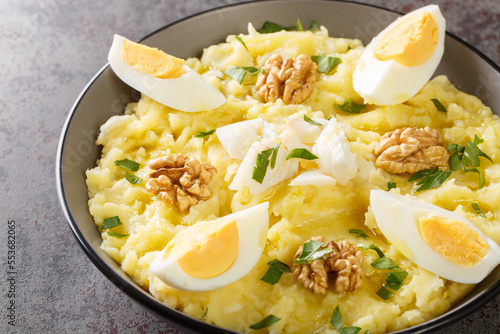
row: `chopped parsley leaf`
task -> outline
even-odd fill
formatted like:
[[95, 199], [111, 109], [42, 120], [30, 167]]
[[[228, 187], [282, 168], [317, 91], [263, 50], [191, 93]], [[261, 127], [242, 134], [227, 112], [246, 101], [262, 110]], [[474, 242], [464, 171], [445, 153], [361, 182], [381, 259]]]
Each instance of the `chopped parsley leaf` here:
[[338, 306], [337, 306], [334, 311], [332, 316], [330, 320], [330, 322], [337, 331], [341, 334], [354, 334], [358, 333], [361, 329], [360, 327], [352, 326], [344, 327], [344, 324], [342, 316]]
[[356, 234], [356, 238], [358, 238], [362, 237], [363, 239], [367, 239], [368, 237], [368, 235], [363, 231], [359, 229], [349, 229], [349, 233]]
[[486, 181], [484, 176], [479, 169], [475, 168], [480, 166], [480, 157], [483, 157], [492, 162], [493, 162], [491, 158], [485, 153], [480, 149], [479, 149], [477, 145], [485, 141], [475, 135], [473, 141], [467, 141], [465, 146], [449, 143], [447, 147], [448, 153], [450, 154], [449, 161], [451, 171], [457, 171], [462, 168], [462, 173], [473, 172], [478, 174], [479, 184], [479, 188], [483, 187]]
[[393, 294], [393, 293], [388, 290], [386, 285], [384, 285], [375, 293], [384, 300], [386, 300], [390, 298]]
[[320, 123], [316, 121], [315, 121], [307, 116], [307, 115], [304, 114], [304, 121], [305, 121], [311, 124], [319, 126], [323, 126], [324, 125]]
[[319, 29], [319, 25], [317, 20], [313, 20], [311, 23], [311, 26], [309, 30], [311, 31], [315, 31]]
[[271, 157], [271, 169], [273, 169], [275, 167], [278, 151], [281, 143], [278, 143], [273, 149], [273, 151]]
[[380, 251], [379, 247], [373, 244], [367, 245], [362, 244], [358, 244], [357, 246], [364, 249], [368, 251], [369, 250], [375, 250], [380, 258], [385, 257], [385, 256], [381, 250]]
[[477, 146], [477, 144], [483, 142], [476, 135], [473, 142], [469, 141], [466, 144], [464, 152], [462, 158], [462, 165], [467, 166], [477, 167], [480, 165], [480, 161], [479, 157], [481, 156], [486, 158], [491, 162], [493, 162], [491, 158], [481, 150]]
[[291, 151], [291, 152], [286, 158], [286, 160], [288, 160], [292, 158], [299, 158], [307, 160], [312, 160], [319, 159], [318, 157], [306, 149], [304, 148], [296, 148]]
[[271, 314], [271, 315], [268, 316], [261, 321], [250, 326], [251, 329], [261, 329], [269, 327], [280, 320], [282, 320], [281, 319]]
[[261, 152], [257, 155], [256, 164], [253, 171], [252, 178], [256, 181], [260, 183], [262, 183], [264, 178], [267, 171], [267, 168], [269, 164], [269, 158], [272, 153], [272, 149], [268, 149]]
[[324, 243], [319, 241], [313, 240], [309, 240], [303, 244], [303, 249], [301, 253], [298, 257], [293, 260], [293, 264], [309, 264], [315, 260], [320, 258], [326, 254], [336, 251], [334, 249], [324, 248], [320, 248]]
[[[297, 20], [294, 26], [284, 27], [276, 23], [268, 21], [265, 22], [262, 28], [257, 31], [262, 34], [273, 33], [278, 32], [282, 30], [289, 31], [304, 31], [304, 29], [300, 19], [297, 19]], [[314, 31], [319, 29], [319, 25], [316, 19], [311, 22], [311, 26], [309, 30], [310, 31]]]
[[423, 177], [431, 175], [435, 173], [440, 169], [436, 167], [434, 168], [428, 169], [420, 171], [416, 173], [407, 180], [410, 182], [423, 178]]
[[296, 26], [286, 27], [284, 27], [278, 24], [268, 21], [267, 20], [264, 24], [262, 29], [258, 30], [259, 33], [264, 34], [278, 32], [282, 30], [291, 31], [296, 29]]
[[242, 67], [246, 72], [252, 74], [250, 75], [255, 76], [264, 71], [264, 69], [262, 68], [259, 69], [255, 67]]
[[247, 71], [238, 66], [234, 67], [233, 67], [224, 72], [225, 74], [235, 80], [239, 83], [241, 84], [245, 75], [247, 72]]
[[108, 231], [107, 234], [112, 237], [121, 238], [126, 237], [129, 235], [125, 234], [118, 233], [116, 232]]
[[128, 173], [128, 171], [125, 171], [125, 179], [132, 184], [136, 185], [141, 183], [143, 180], [135, 175]]
[[448, 153], [450, 154], [455, 151], [460, 152], [458, 153], [463, 153], [465, 149], [465, 147], [461, 145], [457, 144], [449, 143], [447, 146]]
[[379, 258], [372, 262], [371, 266], [377, 269], [384, 270], [391, 270], [391, 272], [385, 274], [387, 275], [386, 282], [376, 293], [383, 299], [386, 300], [394, 294], [388, 289], [399, 290], [402, 286], [404, 280], [408, 274], [405, 270], [401, 269], [392, 259], [386, 257], [383, 253], [377, 246], [373, 244], [367, 245], [358, 244], [358, 247], [368, 250], [371, 249], [376, 251], [379, 257]]
[[259, 74], [259, 73], [263, 72], [263, 69], [258, 69], [254, 67], [241, 67], [237, 66], [231, 68], [224, 72], [225, 74], [235, 80], [239, 83], [241, 84], [247, 72], [254, 76]]
[[[398, 267], [398, 271], [386, 273], [387, 277], [386, 281], [389, 285], [391, 287], [392, 285], [394, 290], [398, 290], [401, 286], [401, 284], [406, 277], [408, 273], [405, 271], [399, 271], [402, 269]], [[398, 285], [400, 286], [396, 288], [397, 284]]]
[[122, 225], [122, 224], [119, 217], [117, 216], [112, 216], [114, 217], [109, 217], [104, 219], [102, 223], [104, 223], [99, 227], [102, 229], [109, 229], [117, 226]]
[[322, 55], [313, 55], [311, 58], [313, 62], [317, 63], [318, 64], [317, 68], [317, 72], [322, 73], [328, 73], [339, 65], [342, 61], [340, 58], [329, 55], [326, 56]]
[[396, 182], [388, 182], [388, 191], [397, 187]]
[[134, 161], [128, 159], [124, 159], [122, 160], [118, 160], [114, 161], [114, 164], [117, 166], [122, 168], [126, 170], [133, 171], [135, 172], [136, 171], [140, 168], [140, 164]]
[[216, 131], [216, 129], [210, 129], [212, 130], [202, 131], [198, 131], [198, 133], [193, 136], [196, 138], [205, 138], [215, 133]]
[[279, 142], [274, 148], [270, 148], [265, 150], [261, 152], [257, 155], [256, 164], [253, 171], [252, 177], [256, 182], [262, 183], [267, 171], [267, 168], [269, 164], [269, 159], [271, 156], [271, 168], [274, 168], [276, 161], [277, 152], [279, 148], [280, 144]]
[[199, 319], [202, 320], [206, 317], [206, 316], [208, 312], [208, 307], [206, 307], [204, 312], [201, 318]]
[[475, 211], [477, 215], [478, 215], [484, 218], [488, 218], [486, 216], [480, 208], [478, 204], [476, 203], [472, 203], [471, 205]]
[[414, 181], [420, 179], [420, 181], [416, 184], [420, 186], [416, 190], [416, 192], [437, 188], [445, 182], [447, 178], [451, 175], [451, 171], [447, 171], [441, 170], [438, 167], [434, 168], [423, 170], [414, 174], [413, 176], [409, 178], [408, 182]]
[[301, 19], [297, 19], [295, 26], [296, 26], [297, 31], [304, 31], [304, 29], [300, 20]]
[[284, 272], [291, 272], [291, 271], [290, 267], [286, 264], [276, 259], [273, 260], [267, 263], [269, 267], [267, 271], [263, 277], [262, 276], [261, 280], [272, 285], [276, 284], [279, 280]]
[[456, 171], [462, 167], [461, 157], [459, 156], [458, 152], [454, 152], [450, 155], [449, 159], [450, 169], [452, 171]]
[[464, 168], [462, 172], [463, 173], [474, 172], [478, 174], [479, 182], [478, 181], [479, 189], [481, 189], [484, 185], [486, 180], [485, 179], [484, 175], [476, 168]]
[[357, 114], [365, 110], [366, 109], [366, 105], [357, 103], [352, 101], [352, 99], [348, 99], [341, 105], [335, 104], [334, 107], [339, 110], [349, 113], [353, 114]]
[[245, 43], [243, 39], [239, 36], [235, 36], [236, 39], [244, 46], [247, 51], [249, 51], [248, 48]]
[[371, 263], [372, 267], [383, 270], [396, 270], [400, 269], [394, 261], [384, 256], [385, 257], [380, 257]]
[[447, 110], [444, 106], [437, 98], [435, 98], [431, 99], [431, 100], [435, 106], [437, 110], [443, 112], [447, 112]]

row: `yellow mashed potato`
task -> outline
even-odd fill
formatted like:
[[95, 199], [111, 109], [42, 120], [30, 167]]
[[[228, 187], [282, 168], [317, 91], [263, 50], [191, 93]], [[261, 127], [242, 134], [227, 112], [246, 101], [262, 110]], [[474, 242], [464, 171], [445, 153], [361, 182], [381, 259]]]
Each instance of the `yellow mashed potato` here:
[[[442, 314], [474, 287], [448, 281], [415, 265], [389, 244], [380, 233], [369, 206], [369, 194], [372, 189], [387, 189], [388, 182], [397, 182], [397, 193], [408, 194], [464, 216], [496, 242], [500, 243], [500, 166], [482, 159], [480, 169], [486, 178], [485, 186], [478, 190], [477, 174], [454, 172], [444, 184], [435, 189], [415, 193], [415, 182], [408, 182], [408, 177], [391, 174], [374, 166], [373, 147], [386, 132], [402, 127], [431, 127], [441, 132], [443, 145], [454, 142], [463, 145], [476, 135], [485, 140], [479, 147], [496, 162], [500, 161], [500, 120], [477, 98], [459, 91], [443, 75], [433, 79], [414, 97], [403, 104], [383, 107], [370, 105], [361, 114], [348, 114], [332, 107], [350, 98], [358, 102], [362, 101], [352, 87], [352, 74], [363, 49], [360, 41], [329, 37], [325, 28], [315, 31], [260, 34], [253, 30], [242, 36], [249, 51], [232, 35], [224, 43], [208, 47], [201, 58], [187, 60], [188, 65], [200, 73], [226, 95], [228, 102], [214, 110], [197, 113], [178, 112], [143, 96], [138, 102], [127, 104], [124, 115], [113, 117], [103, 125], [96, 144], [102, 145], [102, 156], [95, 167], [87, 172], [90, 211], [99, 227], [106, 217], [118, 216], [123, 224], [112, 230], [129, 236], [121, 238], [113, 237], [102, 231], [102, 248], [141, 286], [162, 302], [191, 316], [207, 322], [221, 327], [243, 332], [256, 332], [248, 327], [271, 314], [282, 319], [262, 332], [277, 333], [336, 333], [329, 320], [338, 305], [346, 326], [357, 326], [374, 334], [398, 330], [421, 323]], [[282, 127], [288, 117], [295, 114], [336, 119], [351, 125], [346, 134], [351, 151], [366, 161], [361, 172], [344, 186], [290, 186], [284, 181], [257, 196], [228, 189], [239, 163], [228, 156], [215, 134], [205, 139], [194, 137], [195, 133], [258, 117]], [[264, 201], [269, 201], [270, 225], [267, 244], [258, 264], [242, 279], [217, 290], [206, 292], [186, 292], [171, 288], [156, 278], [150, 280], [149, 264], [177, 233], [199, 221], [223, 216]], [[316, 234], [333, 241], [347, 240], [353, 244], [374, 244], [408, 273], [402, 288], [386, 301], [375, 293], [385, 283], [386, 273], [369, 265], [379, 256], [373, 251], [365, 251], [363, 287], [356, 291], [337, 294], [330, 288], [325, 295], [315, 295], [295, 281], [290, 273], [285, 273], [277, 284], [273, 285], [261, 281], [270, 260], [277, 259], [290, 265], [297, 248]], [[233, 66], [262, 66], [271, 54], [278, 53], [286, 57], [322, 54], [340, 57], [343, 62], [329, 74], [318, 74], [312, 95], [301, 105], [285, 105], [280, 99], [275, 103], [265, 103], [255, 90], [256, 76], [247, 74], [242, 84], [222, 74]], [[146, 163], [152, 158], [177, 151], [217, 167], [217, 173], [209, 184], [213, 196], [183, 213], [146, 190], [145, 184], [151, 171]], [[136, 186], [124, 179], [124, 170], [113, 163], [125, 158], [139, 162], [142, 167], [134, 174], [145, 181]], [[362, 229], [370, 236], [367, 240], [357, 238], [348, 229]], [[447, 108], [447, 112], [436, 111], [431, 98], [438, 98]], [[487, 218], [477, 216], [470, 203], [478, 203]]]

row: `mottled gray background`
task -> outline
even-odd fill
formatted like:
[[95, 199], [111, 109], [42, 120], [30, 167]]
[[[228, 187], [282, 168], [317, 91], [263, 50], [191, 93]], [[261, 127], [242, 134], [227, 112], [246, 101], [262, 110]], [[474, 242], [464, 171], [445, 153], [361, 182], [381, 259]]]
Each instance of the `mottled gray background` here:
[[[113, 1], [81, 0], [0, 0], [0, 158], [1, 208], [0, 247], [0, 332], [35, 333], [178, 333], [145, 311], [106, 279], [86, 257], [73, 236], [60, 208], [56, 193], [54, 165], [58, 140], [65, 119], [74, 101], [90, 79], [105, 63], [113, 34], [117, 33], [136, 40], [166, 24], [197, 12], [239, 1], [227, 0]], [[500, 63], [500, 0], [464, 1], [438, 0], [447, 21], [447, 29], [472, 44], [498, 64]], [[477, 312], [447, 329], [447, 334], [500, 332], [499, 298], [497, 297]], [[7, 226], [9, 220], [14, 220], [16, 228], [16, 301], [17, 311], [16, 328], [7, 325]], [[405, 12], [433, 2], [427, 1], [366, 0], [361, 1]]]

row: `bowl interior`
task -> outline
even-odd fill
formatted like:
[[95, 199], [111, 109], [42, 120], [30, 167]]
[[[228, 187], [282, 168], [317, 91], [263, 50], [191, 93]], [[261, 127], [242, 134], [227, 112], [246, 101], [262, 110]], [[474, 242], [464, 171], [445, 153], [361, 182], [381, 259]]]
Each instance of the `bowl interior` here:
[[[163, 305], [132, 281], [107, 254], [100, 249], [101, 238], [87, 207], [88, 196], [85, 181], [85, 170], [94, 167], [100, 155], [100, 149], [95, 143], [100, 126], [113, 115], [122, 114], [126, 104], [139, 98], [138, 93], [119, 80], [109, 67], [105, 66], [90, 82], [75, 103], [69, 115], [61, 136], [56, 171], [59, 195], [65, 214], [76, 237], [91, 260], [110, 280], [142, 305], [165, 320], [186, 332], [232, 333], [196, 320]], [[247, 33], [248, 21], [259, 29], [266, 20], [286, 26], [293, 25], [298, 18], [307, 29], [314, 19], [328, 29], [330, 36], [362, 39], [364, 46], [379, 32], [400, 14], [380, 8], [356, 3], [331, 1], [293, 1], [244, 2], [195, 15], [162, 28], [145, 37], [142, 42], [181, 58], [200, 57], [204, 47], [223, 42], [229, 34]], [[498, 114], [500, 110], [500, 94], [493, 93], [500, 91], [500, 69], [480, 53], [457, 38], [447, 34], [443, 59], [435, 74], [446, 74], [455, 85], [464, 91], [479, 97]], [[399, 332], [417, 333], [446, 326], [464, 317], [500, 292], [500, 268], [497, 268], [464, 299], [444, 315], [421, 325]]]

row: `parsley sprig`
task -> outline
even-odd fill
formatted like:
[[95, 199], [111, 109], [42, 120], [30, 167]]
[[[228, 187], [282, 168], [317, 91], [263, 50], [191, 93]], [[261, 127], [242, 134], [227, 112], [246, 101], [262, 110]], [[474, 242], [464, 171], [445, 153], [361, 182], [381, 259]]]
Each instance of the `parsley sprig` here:
[[476, 145], [485, 142], [476, 135], [472, 141], [467, 141], [465, 147], [459, 144], [449, 143], [447, 147], [448, 154], [450, 154], [449, 160], [450, 170], [442, 170], [436, 167], [418, 172], [408, 179], [409, 182], [421, 180], [416, 184], [420, 186], [416, 189], [416, 192], [436, 188], [443, 184], [453, 172], [461, 170], [463, 174], [471, 172], [478, 174], [478, 182], [479, 188], [483, 187], [486, 181], [484, 176], [478, 168], [481, 162], [480, 157], [483, 157], [492, 162], [494, 161]]
[[483, 188], [485, 181], [485, 177], [477, 167], [479, 167], [481, 162], [480, 157], [483, 157], [492, 162], [494, 161], [476, 145], [480, 144], [485, 142], [476, 135], [472, 141], [467, 141], [466, 145], [462, 146], [457, 144], [448, 144], [447, 150], [450, 155], [450, 170], [455, 171], [462, 170], [462, 174], [463, 173], [473, 172], [478, 174], [479, 184], [479, 188]]
[[423, 170], [414, 174], [414, 175], [408, 179], [409, 182], [421, 180], [416, 184], [420, 186], [416, 189], [416, 192], [437, 188], [438, 187], [445, 182], [447, 178], [451, 175], [451, 171], [447, 171], [441, 170], [438, 167], [430, 169]]

